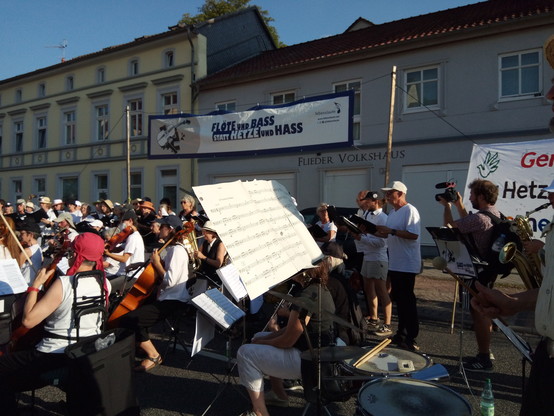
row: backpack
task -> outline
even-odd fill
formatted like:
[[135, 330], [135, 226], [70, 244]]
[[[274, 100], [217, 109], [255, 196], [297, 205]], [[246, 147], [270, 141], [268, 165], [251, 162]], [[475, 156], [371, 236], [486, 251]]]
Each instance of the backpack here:
[[493, 246], [502, 235], [504, 236], [504, 241], [502, 245], [504, 245], [511, 242], [516, 244], [518, 250], [522, 251], [522, 242], [518, 234], [512, 230], [512, 222], [501, 213], [500, 218], [487, 211], [478, 211], [482, 214], [490, 218], [493, 225], [493, 231], [491, 237], [490, 244], [484, 259], [489, 264], [483, 269], [495, 271], [502, 278], [503, 278], [509, 275], [514, 267], [513, 262], [501, 263], [499, 259], [499, 251], [493, 250]]

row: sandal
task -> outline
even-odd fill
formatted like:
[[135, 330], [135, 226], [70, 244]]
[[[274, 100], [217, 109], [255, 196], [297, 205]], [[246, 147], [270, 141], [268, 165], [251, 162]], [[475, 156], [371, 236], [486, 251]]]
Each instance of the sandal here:
[[148, 357], [143, 360], [139, 366], [135, 367], [135, 371], [140, 372], [147, 372], [151, 370], [162, 363], [162, 359], [161, 355], [158, 355], [158, 356], [154, 358]]

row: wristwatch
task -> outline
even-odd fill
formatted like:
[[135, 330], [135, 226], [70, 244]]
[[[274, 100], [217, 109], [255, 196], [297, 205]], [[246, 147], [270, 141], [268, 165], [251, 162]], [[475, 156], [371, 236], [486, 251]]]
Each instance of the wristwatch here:
[[396, 229], [392, 229], [390, 233], [393, 237], [394, 236], [397, 234], [397, 230]]

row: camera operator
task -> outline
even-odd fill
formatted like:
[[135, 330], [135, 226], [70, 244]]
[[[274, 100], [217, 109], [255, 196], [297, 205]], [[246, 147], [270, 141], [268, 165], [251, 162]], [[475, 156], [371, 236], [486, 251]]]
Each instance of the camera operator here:
[[[469, 184], [470, 194], [469, 199], [473, 208], [479, 210], [476, 214], [468, 213], [464, 206], [460, 193], [456, 193], [457, 199], [452, 202], [447, 201], [444, 197], [437, 195], [438, 203], [444, 206], [444, 225], [459, 229], [461, 233], [469, 236], [468, 240], [473, 243], [474, 248], [480, 257], [484, 258], [492, 243], [493, 224], [491, 218], [482, 212], [487, 211], [497, 217], [502, 216], [495, 206], [498, 196], [498, 187], [488, 180], [477, 179]], [[478, 349], [478, 354], [464, 363], [464, 368], [469, 371], [492, 371], [493, 365], [491, 359], [490, 347], [492, 323], [491, 319], [471, 308], [471, 312]], [[487, 287], [492, 288], [497, 276], [496, 271], [488, 269], [478, 270], [477, 281]], [[455, 206], [460, 217], [457, 221], [453, 219], [451, 204]]]

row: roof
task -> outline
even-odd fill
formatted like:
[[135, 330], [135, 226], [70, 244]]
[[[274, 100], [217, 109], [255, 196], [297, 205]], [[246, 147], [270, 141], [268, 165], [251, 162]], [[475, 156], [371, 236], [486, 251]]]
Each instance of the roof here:
[[373, 50], [378, 50], [406, 44], [412, 45], [414, 41], [438, 39], [455, 34], [463, 34], [472, 31], [537, 17], [554, 17], [554, 0], [489, 0], [483, 2], [371, 26], [366, 28], [346, 32], [341, 34], [265, 52], [256, 57], [207, 77], [198, 83], [204, 89], [268, 74], [298, 67], [312, 63], [321, 63], [341, 56], [345, 57]]

